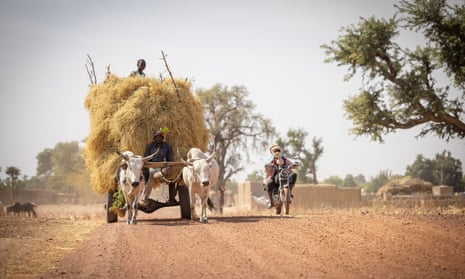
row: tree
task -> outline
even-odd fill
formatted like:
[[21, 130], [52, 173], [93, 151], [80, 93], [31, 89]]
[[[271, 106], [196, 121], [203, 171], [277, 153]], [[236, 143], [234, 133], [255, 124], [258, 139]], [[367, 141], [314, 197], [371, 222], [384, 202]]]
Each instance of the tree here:
[[[359, 71], [363, 77], [363, 87], [359, 94], [344, 101], [344, 107], [347, 117], [353, 121], [354, 126], [350, 131], [357, 136], [365, 135], [376, 141], [383, 142], [383, 135], [394, 132], [399, 129], [407, 129], [417, 126], [423, 127], [418, 136], [424, 136], [430, 133], [446, 139], [465, 137], [464, 109], [465, 85], [465, 26], [465, 6], [448, 5], [445, 0], [414, 0], [410, 2], [403, 0], [396, 7], [399, 13], [390, 19], [362, 18], [357, 26], [352, 25], [342, 29], [343, 34], [329, 45], [322, 45], [328, 57], [324, 62], [337, 62], [339, 66], [349, 66], [349, 71], [345, 79], [350, 79]], [[413, 50], [401, 48], [394, 40], [400, 33], [400, 27], [407, 31], [423, 33], [426, 45]], [[441, 72], [446, 74], [453, 84], [441, 87], [436, 79]], [[461, 94], [455, 93], [461, 90]]]
[[86, 171], [85, 163], [78, 142], [72, 141], [74, 142], [61, 143], [57, 143], [53, 149], [48, 148], [39, 153], [36, 157], [38, 161], [37, 174], [41, 182], [39, 185], [44, 185], [48, 188], [56, 191], [70, 193], [77, 193], [79, 188], [82, 193], [82, 188], [89, 188], [88, 177], [88, 173]]
[[462, 174], [463, 176], [462, 169], [462, 165], [460, 160], [456, 159], [451, 156], [451, 152], [445, 150], [441, 153], [437, 153], [435, 156], [435, 159], [437, 167], [435, 174], [437, 180], [440, 185], [449, 185], [454, 186], [454, 190], [457, 192], [463, 191], [463, 186], [464, 186], [461, 182]]
[[9, 177], [9, 183], [11, 187], [15, 187], [18, 181], [18, 179], [21, 174], [21, 172], [19, 168], [13, 166], [9, 166], [6, 168], [5, 175], [6, 173]]
[[353, 175], [348, 174], [344, 179], [342, 186], [345, 187], [358, 187], [358, 186]]
[[422, 155], [418, 154], [413, 164], [406, 167], [406, 171], [405, 175], [414, 177], [422, 179], [422, 180], [430, 182], [437, 185], [436, 180], [434, 176], [435, 168], [435, 163], [433, 160], [426, 158]]
[[366, 184], [366, 180], [364, 175], [362, 174], [357, 175], [355, 178], [354, 176], [354, 180], [358, 186], [360, 186]]
[[391, 171], [387, 170], [383, 171], [380, 171], [376, 176], [372, 178], [370, 182], [367, 183], [367, 187], [366, 190], [370, 192], [375, 193], [379, 190], [378, 189], [385, 185], [393, 176]]
[[232, 176], [244, 170], [243, 163], [249, 161], [249, 152], [266, 148], [271, 137], [275, 135], [275, 130], [270, 121], [261, 115], [254, 112], [255, 108], [255, 104], [247, 98], [249, 93], [244, 86], [234, 86], [230, 88], [218, 84], [207, 90], [199, 89], [196, 93], [204, 108], [207, 127], [209, 129], [212, 139], [211, 148], [215, 147], [216, 156], [219, 166], [219, 189], [217, 193], [219, 198], [219, 209], [221, 213], [224, 201], [224, 192], [225, 182], [231, 179]]
[[461, 161], [452, 157], [450, 152], [445, 150], [441, 153], [436, 154], [434, 159], [425, 158], [421, 155], [417, 155], [416, 159], [412, 165], [407, 166], [406, 171], [406, 175], [419, 178], [432, 183], [435, 185], [444, 185], [453, 186], [455, 192], [463, 191], [464, 187], [462, 180], [463, 174]]
[[[3, 179], [0, 178], [0, 190], [5, 188], [6, 186], [6, 185]], [[2, 172], [2, 168], [0, 166], [0, 174]]]
[[327, 178], [323, 181], [323, 183], [328, 184], [332, 184], [338, 186], [342, 186], [343, 182], [343, 178], [342, 180], [339, 176], [332, 175], [334, 176], [331, 176]]
[[36, 158], [38, 163], [36, 171], [37, 172], [37, 176], [49, 176], [53, 174], [54, 166], [52, 160], [53, 149], [48, 148], [46, 149], [45, 149], [36, 156]]
[[[312, 146], [310, 150], [306, 148], [305, 144], [308, 133], [301, 128], [297, 129], [289, 129], [286, 135], [286, 138], [278, 138], [277, 144], [283, 147], [285, 153], [291, 158], [299, 161], [299, 166], [297, 170], [297, 178], [300, 183], [307, 183], [311, 182], [318, 185], [317, 174], [317, 165], [316, 163], [320, 158], [323, 153], [324, 149], [322, 145], [322, 139], [312, 138]], [[312, 180], [309, 179], [308, 174], [312, 175]]]
[[256, 182], [262, 182], [263, 180], [263, 173], [261, 171], [257, 170], [256, 170], [251, 173], [249, 173], [246, 179], [247, 181]]

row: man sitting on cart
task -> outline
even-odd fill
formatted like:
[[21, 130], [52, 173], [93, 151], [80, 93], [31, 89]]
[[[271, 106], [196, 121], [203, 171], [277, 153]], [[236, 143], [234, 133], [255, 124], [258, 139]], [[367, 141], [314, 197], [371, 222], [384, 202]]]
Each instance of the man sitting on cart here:
[[[276, 176], [277, 176], [278, 172], [277, 170], [278, 166], [285, 167], [298, 165], [286, 157], [282, 155], [282, 148], [276, 144], [272, 144], [269, 149], [272, 156], [267, 161], [265, 165], [265, 173], [263, 183], [265, 189], [268, 193], [269, 199], [268, 207], [270, 210], [273, 206], [273, 191], [276, 191], [279, 187], [279, 183]], [[297, 179], [297, 175], [294, 171], [289, 177], [289, 184], [291, 197], [293, 197], [292, 191]]]
[[[167, 128], [164, 129], [156, 130], [153, 134], [153, 140], [151, 143], [147, 144], [144, 156], [148, 156], [154, 153], [158, 150], [158, 152], [149, 162], [172, 162], [174, 159], [173, 149], [171, 145], [164, 141], [165, 133], [167, 132]], [[144, 192], [144, 200], [149, 199], [153, 187], [156, 180], [160, 180], [168, 171], [170, 167], [162, 169], [163, 168], [145, 168], [143, 169], [145, 179], [147, 182]], [[177, 202], [175, 198], [176, 194], [176, 189], [174, 183], [169, 183], [169, 195], [168, 204], [176, 204]]]

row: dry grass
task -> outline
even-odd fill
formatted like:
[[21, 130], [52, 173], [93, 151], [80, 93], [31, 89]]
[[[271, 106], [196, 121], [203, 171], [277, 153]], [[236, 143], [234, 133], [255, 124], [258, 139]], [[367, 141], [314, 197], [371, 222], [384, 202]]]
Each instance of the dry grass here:
[[372, 206], [365, 206], [346, 208], [333, 208], [329, 207], [321, 208], [304, 208], [300, 207], [294, 208], [291, 205], [291, 210], [293, 214], [298, 214], [307, 215], [325, 213], [331, 213], [338, 212], [354, 214], [378, 214], [401, 215], [465, 215], [465, 208], [458, 207], [453, 205], [445, 207], [430, 207], [426, 206], [410, 207], [402, 207], [391, 205], [376, 204]]
[[152, 140], [153, 131], [166, 127], [170, 130], [164, 139], [174, 147], [176, 160], [185, 155], [191, 147], [196, 147], [206, 151], [209, 135], [205, 123], [203, 107], [199, 100], [190, 91], [191, 84], [182, 80], [177, 80], [178, 90], [177, 93], [170, 80], [162, 82], [151, 78], [122, 78], [112, 75], [104, 82], [91, 87], [85, 101], [85, 106], [88, 110], [90, 115], [90, 132], [86, 142], [85, 157], [87, 166], [89, 170], [94, 191], [100, 194], [106, 193], [111, 189], [115, 189], [114, 177], [121, 158], [115, 152], [116, 148], [122, 151], [129, 150], [139, 155], [143, 155], [146, 144]]
[[389, 193], [393, 195], [402, 194], [406, 195], [414, 193], [425, 192], [431, 193], [433, 185], [432, 183], [416, 178], [407, 176], [399, 178], [392, 179], [379, 189], [378, 190], [377, 194]]
[[3, 278], [36, 278], [42, 273], [53, 268], [61, 259], [89, 237], [90, 233], [99, 227], [104, 224], [104, 216], [105, 212], [102, 204], [94, 205], [41, 205], [37, 207], [38, 218], [33, 218], [25, 216], [0, 216], [0, 253], [2, 256], [2, 261], [0, 261], [0, 273]]
[[105, 210], [104, 205], [102, 202], [101, 204], [81, 205], [41, 205], [36, 209], [37, 213], [40, 218], [49, 219], [77, 220], [104, 220], [105, 216]]

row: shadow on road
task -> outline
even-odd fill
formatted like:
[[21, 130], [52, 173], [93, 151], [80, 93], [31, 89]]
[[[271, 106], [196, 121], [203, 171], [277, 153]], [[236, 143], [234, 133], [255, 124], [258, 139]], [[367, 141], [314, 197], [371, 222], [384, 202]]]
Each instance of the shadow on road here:
[[288, 216], [284, 217], [278, 216], [266, 216], [256, 215], [254, 216], [213, 216], [208, 219], [212, 220], [216, 220], [219, 222], [241, 223], [247, 223], [258, 222], [262, 220], [270, 219], [285, 218], [291, 218]]
[[[233, 223], [252, 223], [259, 222], [263, 220], [274, 219], [286, 219], [293, 218], [293, 216], [269, 216], [256, 215], [252, 216], [209, 216], [209, 223], [213, 224], [218, 222]], [[139, 224], [149, 225], [168, 226], [187, 226], [191, 225], [200, 224], [199, 220], [194, 220], [175, 218], [145, 218], [143, 219], [138, 219]]]

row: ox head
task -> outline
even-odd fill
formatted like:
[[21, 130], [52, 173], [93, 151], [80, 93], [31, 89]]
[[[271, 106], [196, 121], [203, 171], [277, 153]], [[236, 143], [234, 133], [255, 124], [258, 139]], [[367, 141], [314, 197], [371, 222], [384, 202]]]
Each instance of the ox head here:
[[200, 183], [204, 186], [209, 186], [210, 184], [211, 173], [212, 161], [214, 160], [215, 156], [215, 152], [209, 156], [205, 159], [199, 159], [184, 161], [187, 165], [191, 166], [195, 175], [197, 175], [200, 179]]
[[145, 162], [146, 162], [153, 158], [158, 152], [158, 150], [154, 153], [148, 156], [144, 157], [137, 155], [130, 151], [125, 151], [121, 153], [117, 149], [117, 153], [122, 157], [121, 166], [119, 174], [119, 181], [127, 183], [129, 179], [130, 185], [135, 187], [139, 185], [142, 175], [142, 170]]

